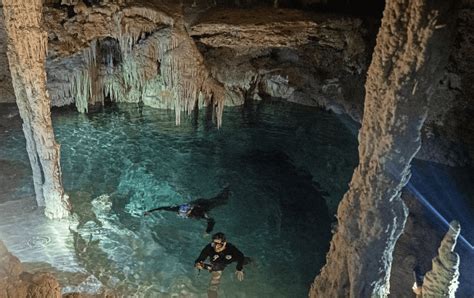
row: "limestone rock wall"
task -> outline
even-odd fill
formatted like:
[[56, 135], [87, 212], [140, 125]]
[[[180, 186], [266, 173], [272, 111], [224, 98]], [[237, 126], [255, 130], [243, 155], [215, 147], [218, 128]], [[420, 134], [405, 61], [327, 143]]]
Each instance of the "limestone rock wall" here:
[[362, 112], [363, 88], [364, 75], [367, 69], [369, 57], [367, 46], [367, 33], [360, 19], [354, 18], [337, 17], [321, 14], [313, 14], [295, 10], [276, 10], [260, 8], [251, 10], [235, 9], [217, 9], [208, 11], [190, 25], [190, 34], [198, 44], [207, 64], [215, 78], [224, 84], [229, 96], [226, 105], [242, 104], [247, 99], [260, 99], [264, 97], [274, 97], [306, 105], [325, 107], [339, 113], [347, 113], [360, 122]]
[[417, 157], [421, 159], [432, 160], [452, 166], [466, 165], [474, 163], [474, 122], [470, 120], [474, 114], [474, 86], [472, 82], [474, 78], [474, 29], [474, 5], [465, 4], [459, 11], [457, 19], [457, 28], [454, 42], [451, 48], [451, 55], [443, 77], [440, 81], [431, 103], [426, 123], [423, 132], [423, 147]]
[[7, 53], [6, 55], [7, 49], [7, 38], [4, 25], [3, 8], [0, 4], [0, 103], [11, 103], [15, 102], [15, 97], [13, 87], [12, 85], [10, 72], [8, 64]]
[[394, 246], [405, 224], [407, 210], [400, 198], [400, 191], [409, 179], [409, 170], [410, 162], [420, 147], [420, 129], [425, 119], [429, 100], [433, 93], [435, 84], [440, 77], [448, 56], [448, 37], [453, 26], [446, 26], [453, 17], [452, 3], [442, 1], [407, 1], [387, 1], [385, 10], [366, 84], [364, 115], [359, 136], [359, 164], [354, 173], [349, 189], [338, 208], [338, 227], [333, 237], [327, 259], [327, 263], [315, 280], [310, 291], [310, 297], [383, 297], [389, 294], [389, 276]]
[[[109, 4], [75, 7], [73, 16], [67, 9], [50, 7], [45, 10], [45, 24], [49, 31], [49, 48], [47, 65], [48, 85], [54, 107], [75, 103], [79, 111], [87, 111], [88, 105], [101, 104], [106, 100], [136, 102], [141, 101], [150, 106], [175, 109], [178, 124], [181, 111], [190, 112], [196, 106], [208, 105], [212, 102], [219, 123], [224, 101], [226, 105], [241, 105], [247, 98], [259, 99], [266, 96], [277, 97], [303, 104], [326, 107], [340, 113], [346, 112], [359, 121], [362, 113], [363, 75], [367, 68], [368, 56], [362, 23], [359, 19], [331, 17], [291, 10], [261, 10], [217, 9], [205, 10], [204, 18], [199, 17], [199, 13], [164, 3], [142, 6]], [[198, 16], [189, 19], [188, 14]]]
[[[379, 24], [366, 22], [354, 17], [333, 17], [289, 10], [219, 8], [210, 10], [190, 21], [189, 32], [198, 44], [214, 77], [224, 84], [228, 92], [227, 105], [241, 104], [246, 98], [258, 100], [266, 96], [275, 97], [305, 105], [323, 106], [338, 113], [346, 113], [360, 123], [362, 117], [365, 75], [372, 54], [371, 31]], [[474, 74], [474, 59], [472, 50], [474, 37], [474, 10], [471, 4], [464, 0], [457, 19], [456, 41], [451, 48], [451, 55], [443, 76], [435, 85], [436, 90], [431, 101], [427, 120], [422, 131], [422, 148], [417, 154], [417, 158], [434, 161], [453, 166], [472, 164], [474, 155], [474, 123], [469, 120], [473, 112], [471, 108], [474, 92], [471, 82]]]
[[[359, 18], [332, 18], [328, 16], [307, 14], [299, 15], [297, 11], [286, 10], [244, 9], [221, 9], [208, 10], [202, 17], [192, 19], [189, 32], [198, 44], [214, 77], [223, 83], [228, 91], [227, 105], [241, 104], [246, 98], [259, 99], [266, 96], [277, 97], [304, 105], [323, 106], [338, 113], [347, 113], [357, 121], [361, 121], [363, 105], [365, 75], [372, 52], [370, 29], [378, 23], [361, 22]], [[472, 164], [474, 155], [474, 124], [469, 119], [473, 113], [471, 106], [474, 95], [473, 87], [470, 83], [474, 74], [474, 59], [472, 50], [474, 37], [474, 8], [466, 0], [458, 15], [457, 22], [456, 41], [451, 48], [451, 55], [443, 76], [436, 86], [422, 134], [423, 144], [416, 158], [434, 161], [453, 166]]]

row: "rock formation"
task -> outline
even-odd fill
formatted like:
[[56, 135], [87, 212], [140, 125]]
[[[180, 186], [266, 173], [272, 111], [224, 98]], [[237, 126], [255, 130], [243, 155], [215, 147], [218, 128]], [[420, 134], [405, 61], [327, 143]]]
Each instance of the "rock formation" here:
[[443, 238], [444, 234], [433, 227], [426, 219], [424, 207], [410, 191], [405, 188], [402, 192], [402, 198], [409, 210], [409, 214], [405, 225], [404, 230], [396, 244], [393, 254], [393, 259], [390, 277], [390, 293], [389, 297], [413, 297], [413, 292], [412, 288], [414, 283], [414, 268], [418, 267], [420, 275], [431, 269], [431, 264], [432, 260], [437, 254], [437, 247]]
[[32, 274], [24, 271], [23, 267], [20, 261], [8, 251], [2, 241], [0, 241], [0, 297], [48, 297], [57, 298], [61, 297], [61, 291], [58, 283], [54, 277], [48, 273], [38, 273]]
[[7, 50], [6, 41], [7, 40], [4, 26], [3, 9], [0, 5], [0, 90], [1, 94], [0, 99], [0, 103], [11, 102], [15, 102], [15, 97], [11, 79], [10, 71], [8, 65], [8, 61], [6, 53]]
[[[79, 110], [86, 111], [89, 105], [102, 104], [104, 99], [141, 101], [150, 106], [172, 108], [180, 103], [171, 98], [173, 88], [164, 85], [162, 71], [158, 69], [158, 63], [147, 56], [147, 45], [132, 46], [134, 62], [121, 66], [120, 32], [141, 32], [143, 38], [162, 27], [172, 28], [178, 18], [184, 18], [185, 30], [180, 31], [193, 37], [200, 54], [191, 45], [188, 55], [196, 55], [198, 60], [180, 64], [203, 63], [217, 85], [223, 85], [225, 105], [240, 105], [247, 99], [260, 99], [269, 96], [307, 105], [322, 106], [339, 113], [346, 113], [359, 122], [362, 117], [365, 76], [372, 50], [371, 40], [378, 23], [352, 17], [311, 13], [288, 9], [292, 7], [302, 8], [317, 7], [368, 13], [377, 10], [380, 3], [371, 0], [363, 10], [357, 2], [337, 0], [319, 1], [279, 1], [279, 9], [271, 9], [273, 1], [264, 1], [268, 8], [248, 9], [264, 2], [255, 0], [237, 1], [206, 1], [184, 1], [184, 10], [172, 1], [157, 1], [152, 5], [143, 5], [136, 1], [113, 1], [43, 0], [48, 6], [44, 11], [50, 46], [47, 61], [48, 87], [54, 107], [77, 103]], [[469, 120], [472, 110], [470, 103], [474, 90], [470, 83], [474, 73], [472, 69], [473, 3], [469, 0], [463, 0], [464, 5], [459, 15], [456, 42], [443, 78], [439, 81], [422, 134], [423, 144], [416, 157], [454, 166], [469, 164], [474, 160], [473, 125]], [[0, 74], [1, 102], [14, 100], [8, 68], [4, 66], [4, 75]], [[148, 14], [163, 14], [166, 18], [154, 25], [141, 16], [146, 10]], [[141, 13], [122, 16], [126, 7], [140, 7]], [[147, 81], [143, 86], [132, 80], [135, 74]], [[97, 56], [90, 67], [87, 61], [91, 53]], [[7, 59], [0, 47], [0, 66]], [[201, 97], [200, 105], [210, 104]], [[169, 36], [162, 35], [161, 41], [169, 40]], [[0, 44], [4, 41], [0, 26]], [[221, 94], [222, 88], [215, 86], [216, 92]], [[90, 92], [88, 105], [84, 99]], [[120, 86], [126, 75], [126, 85]], [[186, 106], [193, 106], [192, 98]], [[76, 102], [74, 95], [81, 99]], [[114, 99], [113, 93], [120, 98]]]
[[333, 237], [327, 259], [327, 263], [315, 281], [310, 291], [310, 297], [382, 297], [388, 295], [390, 270], [394, 246], [404, 226], [407, 215], [407, 210], [400, 198], [400, 191], [409, 179], [410, 162], [420, 147], [420, 129], [426, 117], [428, 103], [448, 56], [446, 41], [452, 28], [447, 23], [453, 16], [452, 4], [445, 1], [387, 1], [366, 84], [366, 93], [363, 122], [359, 135], [359, 164], [353, 175], [349, 190], [338, 207], [338, 227]]
[[458, 254], [453, 251], [456, 245], [457, 238], [460, 233], [460, 226], [458, 222], [454, 221], [450, 223], [450, 229], [442, 241], [438, 251], [438, 256], [432, 260], [432, 270], [425, 274], [422, 290], [422, 297], [455, 297], [455, 293], [458, 287], [459, 269], [460, 258]]
[[[288, 9], [239, 9], [222, 5], [215, 8], [203, 5], [204, 1], [196, 1], [196, 6], [189, 5], [182, 8], [174, 3], [163, 1], [145, 5], [132, 1], [95, 1], [101, 5], [86, 6], [82, 1], [62, 1], [73, 8], [68, 10], [63, 6], [49, 6], [44, 13], [49, 36], [50, 47], [47, 64], [48, 86], [54, 107], [75, 103], [80, 111], [86, 111], [89, 105], [102, 104], [105, 100], [139, 102], [155, 107], [176, 109], [176, 123], [180, 122], [181, 111], [190, 113], [194, 106], [219, 105], [215, 110], [217, 117], [222, 109], [221, 99], [228, 105], [241, 105], [247, 99], [260, 99], [267, 96], [307, 105], [322, 106], [337, 113], [346, 113], [360, 123], [363, 108], [364, 84], [369, 58], [372, 53], [371, 33], [378, 24], [367, 25], [359, 18], [311, 13]], [[468, 164], [474, 154], [462, 147], [462, 143], [471, 144], [472, 127], [467, 120], [470, 112], [469, 104], [472, 94], [469, 82], [472, 74], [469, 57], [472, 22], [472, 10], [464, 9], [460, 15], [458, 36], [460, 44], [455, 47], [444, 76], [436, 85], [437, 89], [423, 133], [423, 146], [416, 157], [452, 165]], [[169, 51], [169, 61], [182, 61], [172, 67], [180, 70], [174, 77], [186, 78], [192, 73], [198, 73], [210, 79], [184, 84], [195, 90], [210, 90], [211, 101], [203, 92], [198, 92], [197, 98], [188, 92], [182, 101], [175, 96], [181, 87], [171, 86], [169, 64], [162, 64], [160, 54], [151, 48], [159, 44], [165, 49], [169, 47], [171, 30], [177, 33], [174, 37], [184, 42], [176, 51]], [[120, 39], [135, 35], [130, 44]], [[251, 6], [249, 0], [239, 6]], [[148, 19], [142, 15], [154, 16]], [[453, 113], [462, 117], [452, 117]]]
[[434, 161], [452, 166], [459, 166], [470, 164], [474, 161], [474, 122], [470, 120], [474, 112], [472, 103], [474, 96], [474, 86], [471, 82], [474, 78], [474, 53], [472, 49], [474, 45], [474, 4], [466, 4], [459, 9], [456, 22], [457, 28], [451, 50], [450, 57], [443, 76], [439, 83], [430, 105], [427, 119], [423, 131], [422, 147], [416, 158]]
[[47, 48], [47, 34], [42, 28], [42, 0], [24, 0], [20, 1], [12, 0], [3, 0], [6, 31], [8, 35], [8, 57], [16, 99], [20, 114], [23, 121], [23, 128], [26, 140], [28, 154], [32, 168], [34, 184], [37, 202], [39, 206], [45, 206], [45, 214], [50, 218], [62, 218], [69, 215], [70, 207], [69, 198], [64, 192], [61, 178], [60, 157], [59, 146], [55, 141], [50, 114], [50, 102], [46, 86], [46, 75], [44, 67]]
[[287, 9], [275, 10], [260, 8], [251, 10], [235, 9], [216, 9], [208, 11], [191, 24], [189, 32], [199, 46], [214, 77], [224, 84], [228, 94], [227, 105], [239, 105], [248, 99], [260, 99], [264, 97], [272, 97], [307, 105], [322, 106], [339, 113], [347, 113], [359, 122], [362, 111], [363, 79], [360, 73], [366, 73], [368, 56], [366, 45], [366, 35], [360, 19], [352, 17], [339, 17]]
[[177, 125], [181, 120], [181, 112], [191, 113], [198, 106], [212, 106], [215, 112], [218, 127], [221, 123], [225, 92], [223, 86], [211, 76], [193, 40], [186, 31], [180, 6], [176, 4], [165, 5], [147, 4], [121, 6], [113, 3], [90, 7], [84, 6], [78, 7], [80, 1], [74, 8], [75, 15], [69, 18], [65, 10], [49, 8], [45, 15], [45, 22], [50, 31], [50, 60], [47, 67], [49, 75], [48, 83], [54, 105], [63, 105], [75, 102], [77, 109], [81, 112], [87, 112], [89, 105], [102, 104], [106, 98], [116, 102], [143, 102], [149, 106], [175, 109]]
[[[182, 113], [189, 113], [199, 107], [210, 106], [219, 127], [224, 105], [241, 105], [247, 99], [260, 99], [266, 96], [275, 97], [302, 104], [323, 106], [338, 113], [346, 113], [361, 122], [363, 99], [363, 84], [371, 49], [366, 34], [367, 27], [360, 19], [311, 14], [289, 9], [265, 10], [215, 9], [193, 14], [173, 1], [93, 1], [96, 5], [87, 5], [81, 0], [43, 1], [57, 6], [44, 8], [44, 18], [49, 42], [46, 69], [48, 74], [47, 85], [53, 107], [74, 104], [80, 112], [87, 112], [90, 106], [110, 101], [140, 102], [153, 107], [175, 109], [177, 125], [181, 121]], [[409, 178], [409, 164], [420, 145], [420, 132], [434, 89], [438, 90], [425, 134], [426, 148], [433, 148], [430, 137], [438, 132], [444, 137], [454, 136], [445, 147], [456, 141], [458, 128], [470, 115], [472, 63], [449, 65], [439, 87], [440, 70], [446, 47], [445, 42], [436, 43], [449, 27], [444, 26], [444, 10], [432, 7], [424, 1], [388, 1], [366, 85], [365, 111], [360, 136], [360, 164], [353, 176], [351, 186], [338, 211], [339, 227], [332, 242], [327, 264], [311, 289], [311, 297], [386, 295], [393, 247], [403, 228], [407, 212], [399, 197], [400, 190]], [[59, 162], [59, 146], [54, 142], [44, 68], [47, 35], [40, 29], [41, 7], [40, 1], [3, 0], [9, 41], [8, 52], [18, 105], [23, 119], [28, 152], [32, 166], [38, 205], [45, 205], [48, 217], [62, 217], [68, 214], [69, 205], [67, 196], [62, 189]], [[472, 56], [470, 39], [466, 38], [453, 56], [453, 62]], [[461, 13], [461, 32], [472, 33], [473, 11], [466, 10]], [[471, 124], [463, 127], [467, 142], [472, 143]], [[437, 152], [423, 152], [423, 158], [442, 160]], [[0, 88], [3, 94], [10, 83], [0, 74]], [[456, 157], [447, 156], [442, 162], [464, 163]], [[289, 1], [268, 1], [280, 7]], [[306, 4], [328, 2], [324, 1], [299, 1]], [[196, 11], [202, 8], [194, 1]], [[457, 120], [452, 114], [464, 116]]]
[[[71, 14], [63, 8], [49, 7], [45, 10], [45, 24], [49, 31], [48, 86], [52, 99], [52, 105], [59, 106], [75, 103], [80, 112], [87, 111], [88, 105], [103, 104], [104, 100], [138, 102], [155, 107], [176, 109], [176, 123], [180, 123], [180, 111], [191, 112], [195, 106], [214, 105], [219, 125], [224, 101], [226, 105], [240, 105], [248, 98], [260, 99], [261, 94], [313, 105], [325, 106], [338, 112], [346, 112], [359, 120], [363, 103], [352, 104], [354, 81], [359, 82], [357, 94], [362, 94], [362, 78], [360, 74], [365, 72], [367, 57], [361, 20], [354, 18], [329, 17], [325, 15], [309, 14], [294, 10], [262, 10], [217, 9], [200, 14], [171, 4], [137, 5], [131, 2], [125, 5], [108, 4], [74, 7], [77, 13]], [[310, 49], [315, 47], [321, 48], [320, 54]], [[308, 58], [313, 66], [308, 68]]]

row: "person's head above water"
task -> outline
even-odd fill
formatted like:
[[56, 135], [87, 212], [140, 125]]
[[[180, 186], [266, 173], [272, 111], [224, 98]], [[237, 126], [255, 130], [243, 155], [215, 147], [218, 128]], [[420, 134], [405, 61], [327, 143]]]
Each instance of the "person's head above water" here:
[[220, 232], [216, 233], [212, 236], [212, 241], [211, 245], [214, 249], [214, 250], [218, 252], [223, 250], [225, 248], [226, 244], [226, 238], [224, 233]]
[[181, 217], [188, 217], [191, 212], [193, 208], [194, 207], [190, 204], [184, 204], [179, 206], [178, 215]]

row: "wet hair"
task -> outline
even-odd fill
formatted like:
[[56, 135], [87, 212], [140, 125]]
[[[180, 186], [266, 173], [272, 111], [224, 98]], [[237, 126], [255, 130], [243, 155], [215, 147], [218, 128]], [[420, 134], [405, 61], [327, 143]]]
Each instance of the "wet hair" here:
[[217, 232], [219, 233], [215, 233], [212, 237], [213, 240], [217, 240], [216, 239], [223, 241], [224, 243], [226, 240], [225, 234], [221, 232]]

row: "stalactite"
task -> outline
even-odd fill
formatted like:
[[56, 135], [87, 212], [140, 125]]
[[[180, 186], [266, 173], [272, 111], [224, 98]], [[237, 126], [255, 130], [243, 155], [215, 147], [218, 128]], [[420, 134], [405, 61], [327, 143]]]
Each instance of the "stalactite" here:
[[[97, 41], [92, 41], [89, 47], [82, 52], [83, 64], [75, 69], [68, 79], [68, 85], [54, 96], [65, 95], [75, 98], [77, 108], [79, 112], [87, 112], [89, 104], [102, 103], [107, 95], [114, 101], [129, 102], [145, 101], [155, 106], [167, 107], [175, 109], [176, 115], [176, 124], [180, 124], [182, 113], [189, 115], [197, 107], [216, 102], [213, 106], [216, 110], [218, 127], [222, 122], [222, 114], [225, 91], [224, 87], [212, 78], [204, 63], [203, 59], [193, 40], [187, 33], [182, 20], [177, 22], [166, 13], [147, 7], [129, 7], [119, 11], [114, 11], [112, 18], [116, 32], [111, 32], [118, 42], [118, 47], [121, 57], [121, 63], [112, 66], [111, 59], [106, 52], [104, 57], [97, 57]], [[138, 17], [151, 21], [134, 27], [133, 18]], [[156, 100], [149, 100], [154, 96]]]
[[74, 75], [72, 80], [70, 89], [72, 94], [75, 98], [76, 107], [79, 112], [84, 113], [88, 111], [88, 99], [90, 98], [92, 91], [90, 80], [89, 73], [87, 69], [82, 69], [81, 71], [77, 71]]
[[[206, 89], [205, 96], [201, 96], [201, 100], [205, 99], [210, 103], [211, 94], [218, 93], [223, 102], [223, 87], [214, 82], [210, 87], [205, 85], [209, 80], [209, 74], [205, 68], [202, 58], [194, 43], [184, 29], [174, 27], [162, 29], [150, 35], [144, 44], [135, 44], [143, 33], [126, 26], [122, 26], [120, 20], [116, 19], [120, 29], [119, 39], [124, 63], [121, 69], [124, 83], [134, 93], [128, 95], [129, 100], [136, 101], [141, 90], [141, 101], [154, 90], [156, 95], [161, 97], [152, 105], [157, 106], [173, 107], [175, 110], [176, 124], [180, 124], [182, 110], [189, 115], [197, 105], [202, 90]], [[131, 9], [124, 11], [124, 15], [139, 14], [148, 19], [163, 19], [162, 15], [157, 14], [148, 9]], [[160, 63], [160, 74], [156, 72], [155, 68], [150, 68], [151, 61]], [[218, 125], [220, 126], [222, 113], [221, 108], [219, 115]], [[149, 84], [160, 82], [160, 86], [153, 87]], [[162, 76], [160, 80], [153, 79], [157, 76]], [[163, 92], [165, 88], [169, 92]], [[157, 101], [162, 102], [157, 105]], [[224, 107], [222, 103], [219, 107]]]
[[[200, 98], [210, 104], [213, 95], [217, 101], [223, 101], [225, 92], [223, 86], [219, 84], [211, 78], [209, 73], [205, 67], [201, 56], [194, 43], [185, 32], [183, 28], [174, 28], [172, 32], [171, 43], [171, 48], [163, 58], [161, 65], [161, 74], [164, 79], [165, 85], [169, 87], [174, 95], [176, 118], [176, 123], [180, 124], [181, 110], [189, 115], [198, 104]], [[219, 117], [217, 121], [218, 127], [221, 125], [221, 120], [222, 112], [218, 112]], [[216, 109], [224, 106], [223, 105], [216, 105]]]
[[120, 98], [123, 97], [125, 93], [123, 85], [115, 76], [107, 76], [107, 77], [104, 81], [104, 95], [110, 97], [112, 101], [117, 102], [119, 102], [124, 101]]

